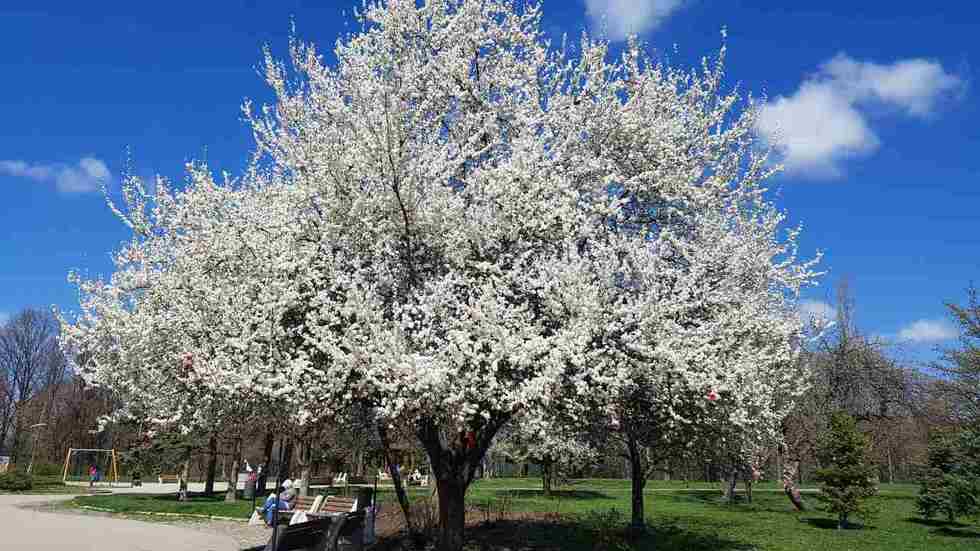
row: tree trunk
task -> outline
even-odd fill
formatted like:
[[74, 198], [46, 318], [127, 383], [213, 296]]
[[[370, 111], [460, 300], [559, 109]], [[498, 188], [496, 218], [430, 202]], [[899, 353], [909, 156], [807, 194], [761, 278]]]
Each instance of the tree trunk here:
[[440, 527], [440, 536], [438, 550], [443, 551], [458, 551], [462, 549], [464, 541], [465, 519], [465, 499], [466, 485], [465, 481], [452, 476], [437, 479]]
[[646, 530], [644, 503], [644, 497], [643, 493], [646, 482], [645, 470], [643, 466], [638, 443], [631, 435], [627, 434], [627, 445], [629, 456], [631, 483], [631, 523], [630, 528], [635, 532], [642, 532]]
[[799, 461], [786, 457], [783, 463], [782, 482], [784, 491], [790, 501], [796, 510], [801, 512], [806, 510], [799, 488], [796, 482], [796, 474], [799, 467]]
[[284, 454], [281, 467], [284, 471], [280, 478], [284, 480], [291, 478], [291, 468], [294, 449], [294, 442], [290, 439], [285, 439], [281, 445], [285, 445], [285, 456]]
[[257, 479], [256, 491], [261, 493], [260, 495], [264, 494], [266, 487], [267, 481], [272, 459], [272, 451], [274, 443], [274, 437], [272, 432], [267, 432], [265, 436], [263, 452], [262, 471]]
[[4, 445], [6, 441], [11, 415], [8, 411], [4, 411], [2, 421], [0, 421], [0, 450], [5, 450]]
[[205, 495], [212, 496], [214, 492], [214, 486], [216, 474], [217, 456], [217, 442], [215, 436], [212, 435], [209, 440], [208, 449], [208, 458], [206, 479], [204, 491]]
[[887, 449], [887, 456], [888, 478], [888, 483], [894, 483], [894, 470], [892, 454], [890, 443]]
[[237, 502], [237, 493], [238, 475], [241, 468], [240, 462], [242, 442], [241, 438], [237, 437], [233, 439], [231, 453], [232, 457], [231, 468], [228, 477], [228, 485], [225, 497], [225, 502]]
[[188, 486], [190, 467], [190, 454], [188, 454], [183, 462], [180, 474], [178, 497], [178, 501], [188, 501]]
[[476, 430], [460, 432], [457, 438], [449, 438], [432, 418], [424, 419], [418, 424], [417, 435], [420, 442], [425, 448], [436, 484], [438, 496], [440, 529], [439, 551], [461, 551], [464, 542], [465, 522], [465, 497], [466, 491], [474, 476], [478, 465], [482, 462], [493, 439], [502, 426], [510, 420], [510, 416], [500, 416]]
[[299, 459], [301, 471], [301, 475], [299, 487], [299, 495], [306, 496], [309, 494], [309, 490], [311, 474], [311, 466], [312, 462], [311, 458], [312, 454], [312, 447], [309, 441], [303, 441], [300, 445], [300, 455]]
[[21, 428], [22, 424], [21, 419], [24, 416], [18, 411], [23, 409], [21, 402], [17, 402], [14, 406], [14, 418], [11, 426], [12, 432], [12, 447], [10, 451], [11, 456], [10, 461], [11, 464], [17, 465], [20, 459], [19, 455], [20, 451]]
[[552, 497], [552, 491], [553, 463], [549, 460], [544, 460], [541, 465], [543, 493], [545, 497]]
[[399, 471], [392, 456], [389, 438], [387, 428], [382, 423], [378, 423], [378, 430], [385, 462], [387, 465], [394, 485], [397, 498], [405, 519], [406, 526], [410, 536], [414, 538], [418, 533], [417, 527], [413, 521], [410, 504]]
[[365, 476], [364, 467], [364, 454], [363, 450], [356, 450], [353, 455], [354, 459], [353, 464], [354, 475], [360, 477]]
[[736, 492], [737, 488], [738, 470], [733, 467], [727, 482], [726, 496], [727, 500], [730, 505], [736, 503]]

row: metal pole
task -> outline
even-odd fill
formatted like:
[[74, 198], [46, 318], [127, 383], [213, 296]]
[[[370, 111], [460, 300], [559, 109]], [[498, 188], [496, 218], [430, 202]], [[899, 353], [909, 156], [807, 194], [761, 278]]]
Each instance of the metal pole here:
[[45, 427], [47, 423], [38, 423], [31, 426], [30, 429], [33, 433], [32, 447], [30, 460], [27, 469], [27, 473], [31, 475], [35, 458], [37, 443], [39, 437], [39, 433], [36, 429]]

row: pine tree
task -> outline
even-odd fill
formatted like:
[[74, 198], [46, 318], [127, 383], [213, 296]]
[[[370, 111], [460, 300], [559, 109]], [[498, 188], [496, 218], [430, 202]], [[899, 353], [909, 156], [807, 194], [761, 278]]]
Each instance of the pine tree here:
[[944, 514], [949, 522], [954, 522], [957, 517], [980, 513], [980, 432], [972, 431], [963, 431], [956, 434], [943, 434], [933, 439], [929, 447], [928, 460], [928, 467], [920, 483], [920, 493], [917, 500], [919, 511], [924, 517], [929, 518]]
[[822, 468], [817, 471], [815, 477], [821, 484], [821, 493], [817, 498], [824, 502], [826, 511], [836, 514], [838, 519], [838, 529], [845, 529], [848, 525], [849, 516], [853, 515], [868, 519], [874, 511], [868, 506], [867, 499], [877, 494], [877, 469], [870, 460], [868, 439], [857, 429], [855, 420], [847, 413], [839, 412], [832, 415], [829, 428], [819, 439], [816, 452], [817, 458]]

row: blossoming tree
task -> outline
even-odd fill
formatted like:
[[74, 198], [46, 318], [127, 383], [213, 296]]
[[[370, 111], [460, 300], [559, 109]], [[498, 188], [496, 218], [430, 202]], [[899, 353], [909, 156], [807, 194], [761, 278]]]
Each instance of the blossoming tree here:
[[604, 42], [583, 38], [577, 49], [554, 49], [541, 33], [539, 5], [505, 0], [379, 0], [366, 3], [360, 31], [337, 41], [332, 65], [312, 46], [292, 41], [288, 64], [266, 57], [266, 76], [277, 102], [259, 109], [244, 105], [258, 146], [255, 164], [236, 182], [217, 185], [204, 170], [195, 168], [181, 193], [158, 189], [151, 209], [137, 190], [128, 192], [135, 205], [123, 218], [137, 233], [132, 246], [124, 247], [111, 282], [82, 282], [83, 316], [69, 327], [67, 340], [86, 352], [85, 369], [97, 380], [155, 412], [169, 411], [182, 424], [201, 416], [180, 393], [155, 393], [153, 385], [190, 384], [209, 404], [279, 398], [300, 425], [356, 407], [371, 408], [382, 426], [411, 427], [427, 453], [438, 488], [442, 550], [462, 548], [466, 491], [494, 437], [512, 421], [563, 405], [594, 401], [620, 413], [621, 423], [642, 424], [635, 395], [655, 396], [658, 428], [704, 424], [715, 401], [727, 403], [726, 422], [767, 425], [782, 413], [769, 398], [787, 390], [800, 322], [792, 313], [795, 292], [816, 275], [795, 257], [796, 231], [782, 232], [783, 215], [763, 199], [770, 165], [753, 136], [754, 107], [739, 110], [739, 95], [723, 93], [721, 63], [688, 73], [649, 61], [635, 41], [615, 60]]

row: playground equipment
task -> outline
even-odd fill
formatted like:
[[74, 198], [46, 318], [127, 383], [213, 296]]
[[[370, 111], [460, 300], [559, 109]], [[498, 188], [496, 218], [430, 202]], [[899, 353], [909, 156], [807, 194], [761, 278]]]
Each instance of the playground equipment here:
[[69, 448], [65, 460], [63, 474], [63, 481], [90, 481], [89, 468], [96, 466], [98, 476], [94, 483], [108, 482], [109, 487], [119, 483], [118, 476], [118, 461], [115, 449], [81, 449]]

